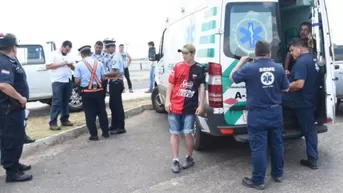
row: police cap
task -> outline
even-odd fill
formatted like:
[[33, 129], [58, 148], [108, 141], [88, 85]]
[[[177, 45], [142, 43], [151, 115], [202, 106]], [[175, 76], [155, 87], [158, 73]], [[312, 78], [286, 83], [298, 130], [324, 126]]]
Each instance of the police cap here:
[[80, 52], [86, 51], [87, 50], [91, 50], [91, 46], [87, 45], [81, 47], [77, 50]]
[[116, 41], [110, 40], [104, 40], [103, 42], [107, 48], [107, 46], [115, 46], [116, 44], [115, 45]]
[[[16, 37], [12, 34], [7, 34], [3, 36], [0, 36], [0, 47], [3, 48], [14, 46], [17, 46], [18, 48], [18, 45]], [[2, 33], [1, 35], [3, 35]]]

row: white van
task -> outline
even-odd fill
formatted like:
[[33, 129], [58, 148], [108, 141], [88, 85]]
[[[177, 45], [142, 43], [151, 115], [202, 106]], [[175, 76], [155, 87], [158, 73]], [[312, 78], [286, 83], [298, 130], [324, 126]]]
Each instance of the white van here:
[[[27, 80], [29, 88], [30, 98], [27, 100], [30, 102], [39, 101], [50, 105], [52, 98], [52, 89], [50, 75], [49, 71], [44, 67], [47, 63], [51, 53], [56, 49], [55, 42], [19, 42], [19, 46], [17, 50], [17, 58], [21, 63], [27, 75]], [[82, 102], [81, 98], [74, 88], [72, 94], [69, 104], [69, 109], [72, 111], [77, 111], [82, 110]]]
[[[334, 65], [333, 46], [331, 40], [325, 0], [213, 0], [209, 0], [208, 4], [193, 11], [185, 11], [178, 19], [168, 22], [162, 35], [158, 57], [159, 62], [156, 72], [156, 87], [152, 94], [152, 101], [154, 108], [157, 112], [164, 112], [165, 95], [168, 82], [168, 77], [174, 65], [183, 59], [177, 50], [186, 43], [192, 43], [197, 47], [196, 61], [204, 65], [207, 69], [206, 84], [206, 112], [204, 116], [197, 116], [194, 135], [195, 139], [195, 149], [201, 150], [209, 147], [214, 136], [232, 135], [238, 142], [246, 142], [248, 138], [247, 129], [246, 90], [244, 84], [235, 84], [229, 80], [230, 73], [238, 62], [241, 56], [245, 56], [254, 52], [254, 45], [256, 40], [263, 39], [272, 43], [272, 58], [281, 65], [285, 59], [287, 51], [287, 43], [293, 38], [298, 36], [300, 24], [305, 21], [312, 22], [313, 35], [317, 43], [318, 62], [322, 78], [320, 98], [316, 114], [318, 118], [316, 125], [319, 133], [328, 131], [325, 123], [333, 123], [335, 119], [336, 90], [334, 79]], [[288, 110], [284, 110], [284, 139], [302, 137], [299, 126], [294, 113]]]

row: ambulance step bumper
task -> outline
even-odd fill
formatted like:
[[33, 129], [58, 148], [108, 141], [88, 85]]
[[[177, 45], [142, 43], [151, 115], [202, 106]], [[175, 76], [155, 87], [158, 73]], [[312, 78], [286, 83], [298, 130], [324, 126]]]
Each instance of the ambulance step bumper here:
[[[302, 137], [302, 133], [301, 133], [300, 129], [285, 129], [283, 133], [283, 138], [286, 139], [294, 139]], [[248, 134], [236, 134], [238, 135], [234, 135], [235, 140], [239, 142], [245, 143], [248, 142]], [[317, 133], [323, 133], [328, 131], [328, 129], [326, 125], [316, 125]]]

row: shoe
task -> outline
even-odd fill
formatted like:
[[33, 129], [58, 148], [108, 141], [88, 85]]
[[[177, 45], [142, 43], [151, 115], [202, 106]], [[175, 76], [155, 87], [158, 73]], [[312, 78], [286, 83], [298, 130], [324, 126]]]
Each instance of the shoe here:
[[309, 167], [310, 169], [317, 170], [318, 168], [317, 160], [316, 160], [309, 158], [305, 160], [303, 159], [304, 160], [300, 160], [300, 164], [303, 166]]
[[281, 178], [283, 177], [279, 177], [275, 178], [273, 177], [274, 182], [281, 183], [283, 179]]
[[188, 156], [187, 155], [185, 162], [182, 166], [183, 169], [187, 169], [193, 166], [195, 162], [194, 161], [192, 157]]
[[58, 126], [56, 125], [50, 125], [49, 129], [53, 131], [58, 131], [62, 129]]
[[173, 173], [180, 173], [181, 169], [179, 161], [175, 160], [174, 160], [171, 167]]
[[97, 136], [90, 136], [89, 139], [91, 141], [98, 141], [99, 139], [99, 137]]
[[146, 93], [152, 93], [151, 90], [147, 90], [147, 91], [144, 92]]
[[123, 89], [122, 93], [125, 93], [126, 91], [127, 90]]
[[111, 130], [110, 133], [112, 135], [122, 134], [126, 133], [126, 130], [124, 129], [114, 129], [116, 130]]
[[109, 133], [104, 133], [101, 135], [105, 138], [109, 138], [110, 137]]
[[6, 176], [6, 181], [7, 183], [14, 182], [24, 182], [32, 180], [33, 176], [28, 174], [26, 174], [23, 172], [18, 171], [18, 172], [11, 174]]
[[131, 89], [128, 91], [131, 93], [133, 93], [133, 90]]
[[36, 142], [35, 141], [35, 140], [26, 135], [25, 136], [24, 143], [27, 144]]
[[27, 165], [19, 163], [19, 171], [23, 171], [21, 172], [27, 171], [31, 169], [31, 165]]
[[65, 126], [69, 126], [67, 127], [72, 126], [73, 126], [73, 123], [69, 122], [71, 121], [67, 121], [65, 122], [64, 122], [60, 125]]
[[264, 185], [266, 184], [256, 185], [254, 184], [250, 178], [245, 177], [242, 181], [242, 185], [249, 188], [253, 188], [259, 190], [264, 190], [266, 186]]

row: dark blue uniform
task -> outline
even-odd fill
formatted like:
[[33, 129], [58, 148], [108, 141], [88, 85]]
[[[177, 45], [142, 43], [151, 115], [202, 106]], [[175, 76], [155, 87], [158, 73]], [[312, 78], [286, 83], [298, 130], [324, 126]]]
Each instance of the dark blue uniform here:
[[289, 83], [287, 78], [281, 65], [274, 63], [272, 59], [265, 58], [261, 59], [257, 59], [255, 64], [247, 64], [234, 73], [232, 77], [235, 83], [246, 82], [247, 98], [248, 118], [247, 116], [248, 128], [249, 142], [252, 153], [252, 161], [253, 165], [252, 182], [256, 185], [264, 184], [267, 162], [267, 152], [268, 144], [271, 152], [272, 176], [277, 179], [283, 175], [284, 156], [282, 135], [283, 121], [281, 102], [282, 102], [281, 91], [288, 89]]
[[283, 94], [283, 106], [294, 109], [296, 115], [299, 122], [304, 136], [306, 141], [307, 153], [308, 158], [318, 160], [318, 153], [317, 149], [318, 143], [317, 132], [315, 128], [315, 120], [314, 113], [317, 102], [317, 97], [319, 86], [319, 74], [316, 68], [316, 58], [312, 54], [308, 53], [300, 56], [300, 58], [296, 62], [291, 72], [290, 81], [291, 82], [298, 80], [303, 80], [305, 81], [304, 85], [302, 89], [296, 92], [291, 92]]
[[[1, 91], [0, 92], [0, 123], [1, 145], [1, 163], [6, 171], [8, 176], [17, 172], [20, 166], [19, 161], [22, 153], [25, 135], [24, 121], [25, 117], [25, 108], [22, 108], [19, 102], [11, 98]], [[27, 84], [25, 72], [18, 60], [10, 58], [6, 55], [0, 53], [0, 83], [7, 83], [13, 86], [16, 91], [24, 97], [28, 98], [29, 92], [28, 84]]]

